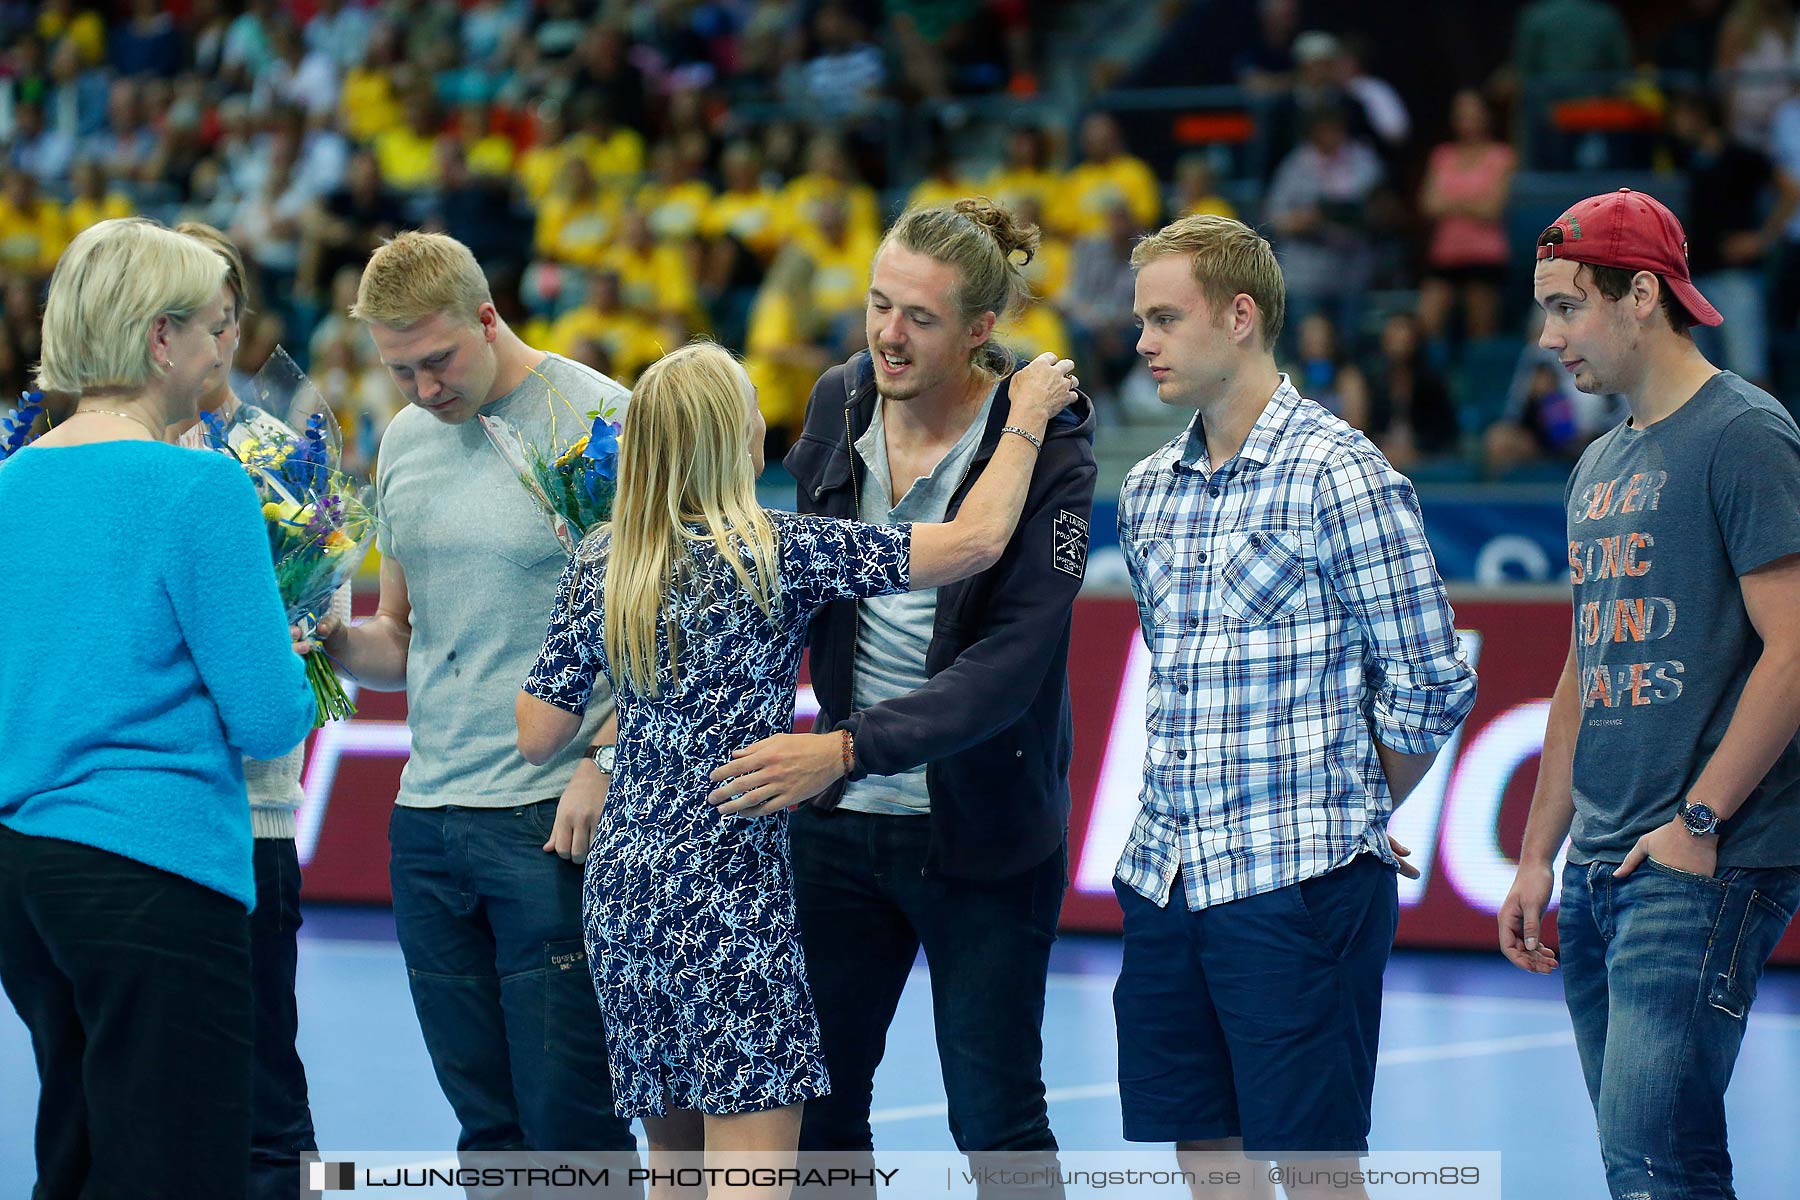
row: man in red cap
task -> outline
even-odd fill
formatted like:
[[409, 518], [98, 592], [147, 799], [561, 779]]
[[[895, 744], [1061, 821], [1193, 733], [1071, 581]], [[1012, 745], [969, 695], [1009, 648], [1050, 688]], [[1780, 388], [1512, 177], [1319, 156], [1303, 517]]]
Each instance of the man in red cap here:
[[1583, 391], [1624, 394], [1631, 415], [1584, 452], [1565, 491], [1574, 616], [1571, 649], [1556, 687], [1517, 878], [1498, 916], [1502, 952], [1520, 968], [1544, 974], [1557, 968], [1560, 956], [1539, 939], [1558, 853], [1570, 835], [1557, 924], [1563, 980], [1612, 1196], [1732, 1197], [1723, 1100], [1762, 969], [1800, 902], [1800, 486], [1800, 427], [1771, 395], [1704, 359], [1688, 330], [1722, 318], [1691, 283], [1680, 222], [1653, 197], [1625, 189], [1579, 202], [1539, 236], [1534, 296], [1547, 315], [1540, 345], [1557, 353]]

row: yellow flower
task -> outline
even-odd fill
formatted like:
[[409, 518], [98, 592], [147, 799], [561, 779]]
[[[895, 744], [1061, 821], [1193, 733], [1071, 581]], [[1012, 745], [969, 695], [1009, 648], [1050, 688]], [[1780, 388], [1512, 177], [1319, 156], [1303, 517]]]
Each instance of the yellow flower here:
[[556, 467], [569, 467], [580, 459], [588, 444], [588, 435], [584, 434], [574, 442], [570, 448], [556, 460]]
[[283, 523], [303, 526], [311, 521], [313, 514], [313, 507], [281, 502], [271, 502], [263, 505], [262, 510], [265, 520], [271, 523]]
[[268, 469], [279, 469], [292, 452], [292, 445], [269, 445], [254, 437], [247, 437], [239, 448], [240, 457], [247, 465]]

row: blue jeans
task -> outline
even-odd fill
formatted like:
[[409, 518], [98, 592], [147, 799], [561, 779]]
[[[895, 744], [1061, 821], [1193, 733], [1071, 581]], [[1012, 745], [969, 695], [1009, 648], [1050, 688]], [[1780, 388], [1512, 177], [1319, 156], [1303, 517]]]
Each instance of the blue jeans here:
[[438, 1080], [460, 1123], [459, 1150], [635, 1151], [630, 1122], [615, 1115], [601, 1017], [585, 957], [581, 925], [581, 867], [541, 849], [552, 831], [557, 800], [500, 809], [396, 807], [390, 820], [391, 876], [396, 926], [418, 1018]]
[[926, 873], [930, 818], [819, 809], [802, 805], [789, 821], [801, 935], [833, 1091], [804, 1107], [801, 1149], [844, 1152], [873, 1149], [870, 1115], [872, 1082], [898, 1002], [921, 945], [930, 969], [935, 1030], [954, 1141], [962, 1151], [1055, 1151], [1042, 1081], [1042, 1026], [1049, 955], [1066, 885], [1066, 848], [1021, 875], [994, 881], [962, 880]]
[[1557, 925], [1562, 977], [1586, 1083], [1597, 1114], [1598, 1132], [1609, 1188], [1617, 1200], [1729, 1200], [1735, 1195], [1727, 1143], [1724, 1098], [1762, 971], [1800, 901], [1800, 870], [1727, 868], [1715, 879], [1677, 870], [1649, 860], [1623, 880], [1615, 880], [1616, 864], [1598, 862], [1565, 866]]

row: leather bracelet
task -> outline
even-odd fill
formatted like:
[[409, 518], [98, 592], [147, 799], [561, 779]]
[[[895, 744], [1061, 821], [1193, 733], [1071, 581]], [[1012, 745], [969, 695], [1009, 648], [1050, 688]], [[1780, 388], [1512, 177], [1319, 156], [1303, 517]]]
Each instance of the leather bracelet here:
[[1043, 445], [1042, 439], [1022, 428], [1017, 426], [1008, 425], [1002, 428], [1002, 434], [1015, 434], [1026, 440], [1036, 449], [1041, 452]]
[[844, 728], [841, 732], [841, 744], [840, 749], [844, 776], [846, 780], [854, 768], [854, 743], [851, 731]]

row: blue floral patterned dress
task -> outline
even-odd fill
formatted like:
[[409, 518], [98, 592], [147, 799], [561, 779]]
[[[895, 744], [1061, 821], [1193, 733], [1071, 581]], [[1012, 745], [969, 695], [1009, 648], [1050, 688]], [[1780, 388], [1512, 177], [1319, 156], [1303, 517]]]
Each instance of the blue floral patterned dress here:
[[737, 749], [792, 728], [796, 684], [808, 621], [827, 602], [902, 592], [909, 586], [911, 525], [877, 526], [771, 511], [779, 548], [780, 589], [772, 620], [757, 607], [711, 542], [692, 542], [685, 579], [665, 604], [678, 629], [679, 683], [668, 670], [666, 624], [658, 639], [660, 696], [645, 696], [614, 676], [603, 648], [603, 581], [611, 543], [605, 530], [585, 539], [565, 572], [545, 645], [524, 690], [571, 713], [584, 711], [597, 676], [604, 672], [615, 688], [620, 734], [615, 773], [584, 877], [584, 923], [588, 955], [604, 1015], [616, 1107], [620, 1116], [665, 1115], [665, 1104], [712, 1114], [758, 1111], [825, 1095], [829, 1086], [797, 929], [785, 812], [763, 817], [722, 816], [706, 800], [710, 773]]

